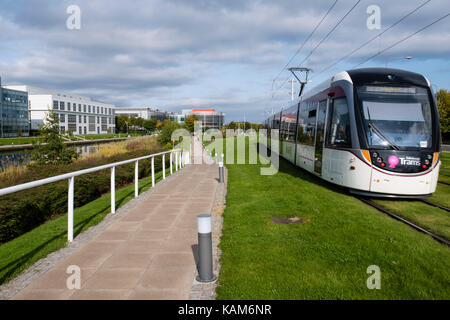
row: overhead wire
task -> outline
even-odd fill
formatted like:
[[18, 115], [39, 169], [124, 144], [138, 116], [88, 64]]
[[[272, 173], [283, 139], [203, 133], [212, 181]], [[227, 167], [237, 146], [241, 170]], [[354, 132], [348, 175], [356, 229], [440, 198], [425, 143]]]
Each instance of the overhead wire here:
[[365, 60], [359, 63], [352, 67], [352, 69], [357, 67], [369, 61], [383, 53], [389, 50], [419, 33], [435, 24], [444, 19], [450, 16], [450, 12], [435, 20], [427, 25], [423, 27], [411, 34], [403, 38], [391, 45], [371, 56]]
[[316, 77], [320, 74], [328, 70], [334, 66], [338, 64], [360, 50], [361, 49], [377, 39], [385, 33], [397, 25], [408, 17], [413, 14], [419, 10], [427, 4], [433, 0], [427, 0], [417, 7], [402, 17], [392, 24], [387, 28], [370, 39], [362, 44], [358, 47], [349, 53], [345, 55], [335, 62], [322, 69], [318, 72], [314, 74], [314, 77]]

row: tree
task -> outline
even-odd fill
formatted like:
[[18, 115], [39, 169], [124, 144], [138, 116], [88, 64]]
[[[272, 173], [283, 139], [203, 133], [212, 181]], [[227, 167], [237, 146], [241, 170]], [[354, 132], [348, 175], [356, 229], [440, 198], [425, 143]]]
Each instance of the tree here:
[[130, 125], [130, 121], [128, 116], [124, 115], [120, 115], [116, 117], [116, 126], [117, 130], [118, 130], [122, 132], [126, 132], [127, 130], [127, 122], [129, 126]]
[[152, 132], [156, 130], [157, 119], [151, 119], [149, 120], [144, 120], [143, 127], [150, 132]]
[[42, 127], [39, 131], [41, 137], [38, 142], [34, 142], [35, 147], [31, 154], [31, 160], [38, 164], [67, 164], [72, 162], [80, 156], [73, 148], [68, 148], [64, 143], [59, 131], [59, 115], [54, 110], [50, 110], [46, 117], [46, 118]]
[[161, 129], [163, 125], [163, 123], [159, 120], [157, 120], [157, 122], [156, 126], [157, 130], [161, 130]]
[[199, 121], [199, 117], [196, 115], [191, 115], [187, 117], [186, 118], [184, 122], [184, 128], [190, 132], [193, 133], [194, 131], [195, 121]]
[[439, 113], [441, 133], [444, 140], [445, 141], [450, 139], [450, 91], [444, 90], [446, 89], [442, 89], [437, 92], [436, 96]]
[[160, 134], [158, 136], [158, 141], [161, 145], [165, 145], [168, 149], [169, 148], [173, 147], [171, 139], [172, 138], [172, 134], [176, 129], [180, 128], [180, 124], [173, 122], [169, 120], [165, 120], [163, 124], [162, 125]]
[[141, 117], [137, 117], [135, 120], [135, 124], [137, 127], [141, 127], [142, 128], [144, 124], [145, 120]]
[[231, 129], [235, 130], [237, 127], [235, 122], [233, 121], [232, 121], [227, 125], [226, 126], [227, 129]]

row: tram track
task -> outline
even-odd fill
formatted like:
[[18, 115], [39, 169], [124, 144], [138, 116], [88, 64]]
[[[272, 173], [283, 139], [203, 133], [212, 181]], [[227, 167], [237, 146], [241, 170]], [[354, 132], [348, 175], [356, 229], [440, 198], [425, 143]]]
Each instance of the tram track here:
[[430, 201], [424, 199], [420, 199], [418, 200], [428, 205], [439, 208], [440, 209], [444, 210], [448, 212], [450, 212], [450, 208], [446, 207]]
[[[434, 239], [449, 246], [450, 246], [450, 240], [438, 235], [433, 232], [426, 229], [390, 211], [384, 207], [376, 203], [369, 199], [361, 197], [355, 197], [358, 199], [368, 205], [376, 209], [381, 212], [382, 212], [399, 221], [404, 223], [418, 231], [419, 231], [426, 234], [430, 236]], [[430, 205], [436, 206], [437, 205], [433, 203], [429, 203], [425, 202]]]

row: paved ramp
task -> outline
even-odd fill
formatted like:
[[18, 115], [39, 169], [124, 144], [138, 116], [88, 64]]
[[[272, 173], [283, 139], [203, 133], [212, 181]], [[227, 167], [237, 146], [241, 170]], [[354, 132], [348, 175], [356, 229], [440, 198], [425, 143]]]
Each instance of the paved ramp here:
[[[13, 299], [188, 299], [194, 277], [197, 273], [194, 259], [193, 248], [197, 243], [197, 235], [196, 216], [201, 213], [210, 213], [216, 194], [218, 172], [217, 165], [189, 165], [160, 185], [156, 185], [154, 192], [139, 200], [133, 208], [98, 234], [91, 240], [58, 263], [37, 279], [13, 296]], [[69, 276], [66, 271], [71, 264], [81, 268], [81, 289], [68, 289], [66, 283]]]

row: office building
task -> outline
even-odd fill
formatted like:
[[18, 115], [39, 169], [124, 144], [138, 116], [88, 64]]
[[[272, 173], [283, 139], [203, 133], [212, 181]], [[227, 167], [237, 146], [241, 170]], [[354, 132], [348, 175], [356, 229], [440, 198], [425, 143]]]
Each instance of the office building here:
[[223, 127], [224, 123], [225, 114], [221, 112], [218, 112], [214, 109], [183, 109], [182, 112], [182, 116], [185, 118], [191, 115], [197, 115], [201, 123], [201, 128], [209, 128], [220, 129]]
[[0, 80], [0, 137], [8, 137], [29, 136], [29, 125], [28, 102], [28, 96], [26, 91], [9, 89], [1, 86], [1, 77]]
[[175, 116], [173, 113], [157, 109], [147, 108], [138, 108], [118, 107], [114, 110], [116, 110], [116, 115], [125, 115], [131, 117], [142, 118], [146, 120], [156, 119], [162, 121], [169, 119], [169, 120], [173, 120], [174, 116]]
[[30, 126], [32, 130], [38, 130], [43, 123], [49, 111], [53, 109], [58, 115], [60, 119], [60, 133], [69, 133], [77, 135], [115, 133], [115, 105], [92, 100], [91, 98], [60, 91], [44, 89], [27, 86], [6, 86], [10, 89], [25, 91], [28, 93], [28, 106], [29, 110]]

